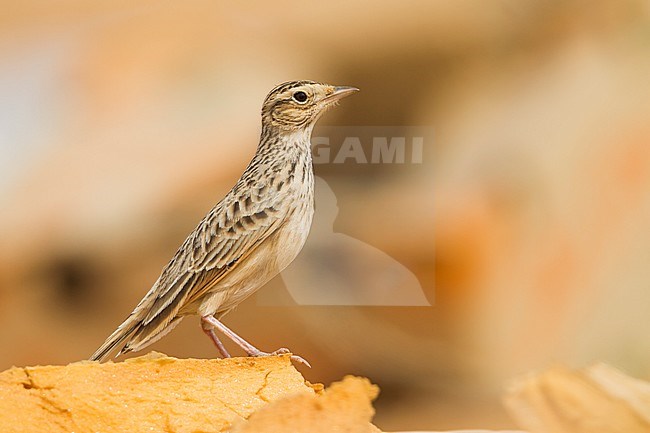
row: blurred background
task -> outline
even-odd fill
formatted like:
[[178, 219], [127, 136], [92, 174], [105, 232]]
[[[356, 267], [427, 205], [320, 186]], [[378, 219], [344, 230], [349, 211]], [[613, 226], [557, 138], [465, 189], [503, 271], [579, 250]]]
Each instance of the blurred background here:
[[[315, 167], [338, 201], [333, 230], [384, 253], [414, 274], [431, 306], [308, 306], [269, 300], [269, 293], [287, 297], [282, 277], [271, 282], [264, 302], [252, 296], [224, 321], [263, 350], [287, 346], [311, 361], [315, 368], [303, 372], [309, 381], [330, 383], [346, 374], [366, 375], [383, 389], [377, 404], [376, 425], [386, 430], [513, 427], [499, 401], [503, 389], [514, 376], [557, 363], [579, 367], [601, 359], [638, 377], [650, 377], [650, 7], [646, 1], [398, 1], [304, 3], [281, 1], [261, 3], [70, 0], [58, 2], [3, 2], [0, 29], [0, 366], [67, 363], [87, 358], [135, 306], [188, 233], [236, 181], [257, 147], [259, 111], [264, 96], [275, 84], [296, 78], [359, 87], [362, 91], [324, 116], [319, 125], [432, 127], [436, 138], [425, 142], [421, 164], [319, 164]], [[215, 357], [217, 352], [200, 331], [198, 318], [190, 318], [151, 348], [178, 357]]]

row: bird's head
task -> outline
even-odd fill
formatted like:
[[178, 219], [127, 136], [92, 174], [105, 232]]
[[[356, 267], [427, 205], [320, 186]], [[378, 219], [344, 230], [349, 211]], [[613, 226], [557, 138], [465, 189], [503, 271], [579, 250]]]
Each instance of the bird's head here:
[[263, 123], [282, 129], [291, 130], [305, 128], [313, 125], [320, 116], [324, 112], [342, 98], [358, 91], [355, 87], [335, 86], [309, 81], [293, 81], [278, 85], [268, 94], [263, 104], [262, 111]]

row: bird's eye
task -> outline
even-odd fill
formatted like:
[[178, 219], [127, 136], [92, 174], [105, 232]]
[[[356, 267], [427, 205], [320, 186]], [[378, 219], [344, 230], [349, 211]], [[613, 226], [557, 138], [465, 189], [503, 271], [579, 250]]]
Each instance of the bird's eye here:
[[305, 92], [301, 91], [298, 91], [294, 93], [292, 97], [296, 102], [301, 103], [301, 104], [306, 102], [308, 98], [307, 94]]

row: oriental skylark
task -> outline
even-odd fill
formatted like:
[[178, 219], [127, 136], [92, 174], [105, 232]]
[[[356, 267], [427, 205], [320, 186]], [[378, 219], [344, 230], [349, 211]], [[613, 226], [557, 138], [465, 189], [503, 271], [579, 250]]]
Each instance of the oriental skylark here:
[[[223, 357], [230, 356], [214, 331], [219, 331], [238, 345], [250, 356], [262, 356], [290, 352], [283, 348], [271, 353], [261, 351], [236, 334], [221, 322], [222, 317], [290, 264], [302, 248], [310, 229], [314, 210], [314, 186], [310, 139], [313, 127], [320, 115], [340, 99], [357, 91], [354, 87], [339, 87], [308, 81], [293, 81], [276, 86], [267, 96], [262, 106], [262, 131], [257, 151], [241, 177], [229, 192], [203, 219], [180, 247], [152, 287], [127, 318], [89, 359], [101, 361], [120, 346], [119, 354], [140, 350], [167, 334], [187, 315], [200, 315], [203, 330], [211, 339]], [[304, 359], [294, 355], [293, 360], [309, 365]]]

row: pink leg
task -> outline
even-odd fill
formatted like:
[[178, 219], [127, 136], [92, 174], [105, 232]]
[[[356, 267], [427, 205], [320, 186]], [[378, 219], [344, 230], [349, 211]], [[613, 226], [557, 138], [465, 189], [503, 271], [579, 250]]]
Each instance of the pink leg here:
[[214, 331], [213, 327], [206, 321], [202, 318], [201, 322], [203, 331], [212, 341], [217, 348], [223, 358], [230, 358], [231, 356], [227, 350]]
[[[210, 315], [201, 317], [204, 324], [204, 329], [207, 324], [218, 330], [229, 338], [246, 352], [248, 356], [252, 356], [256, 357], [263, 356], [269, 356], [290, 353], [289, 349], [283, 348], [279, 349], [271, 353], [261, 351], [249, 343], [214, 317]], [[291, 359], [296, 362], [302, 363], [311, 368], [311, 365], [301, 357], [297, 355], [292, 355]]]

